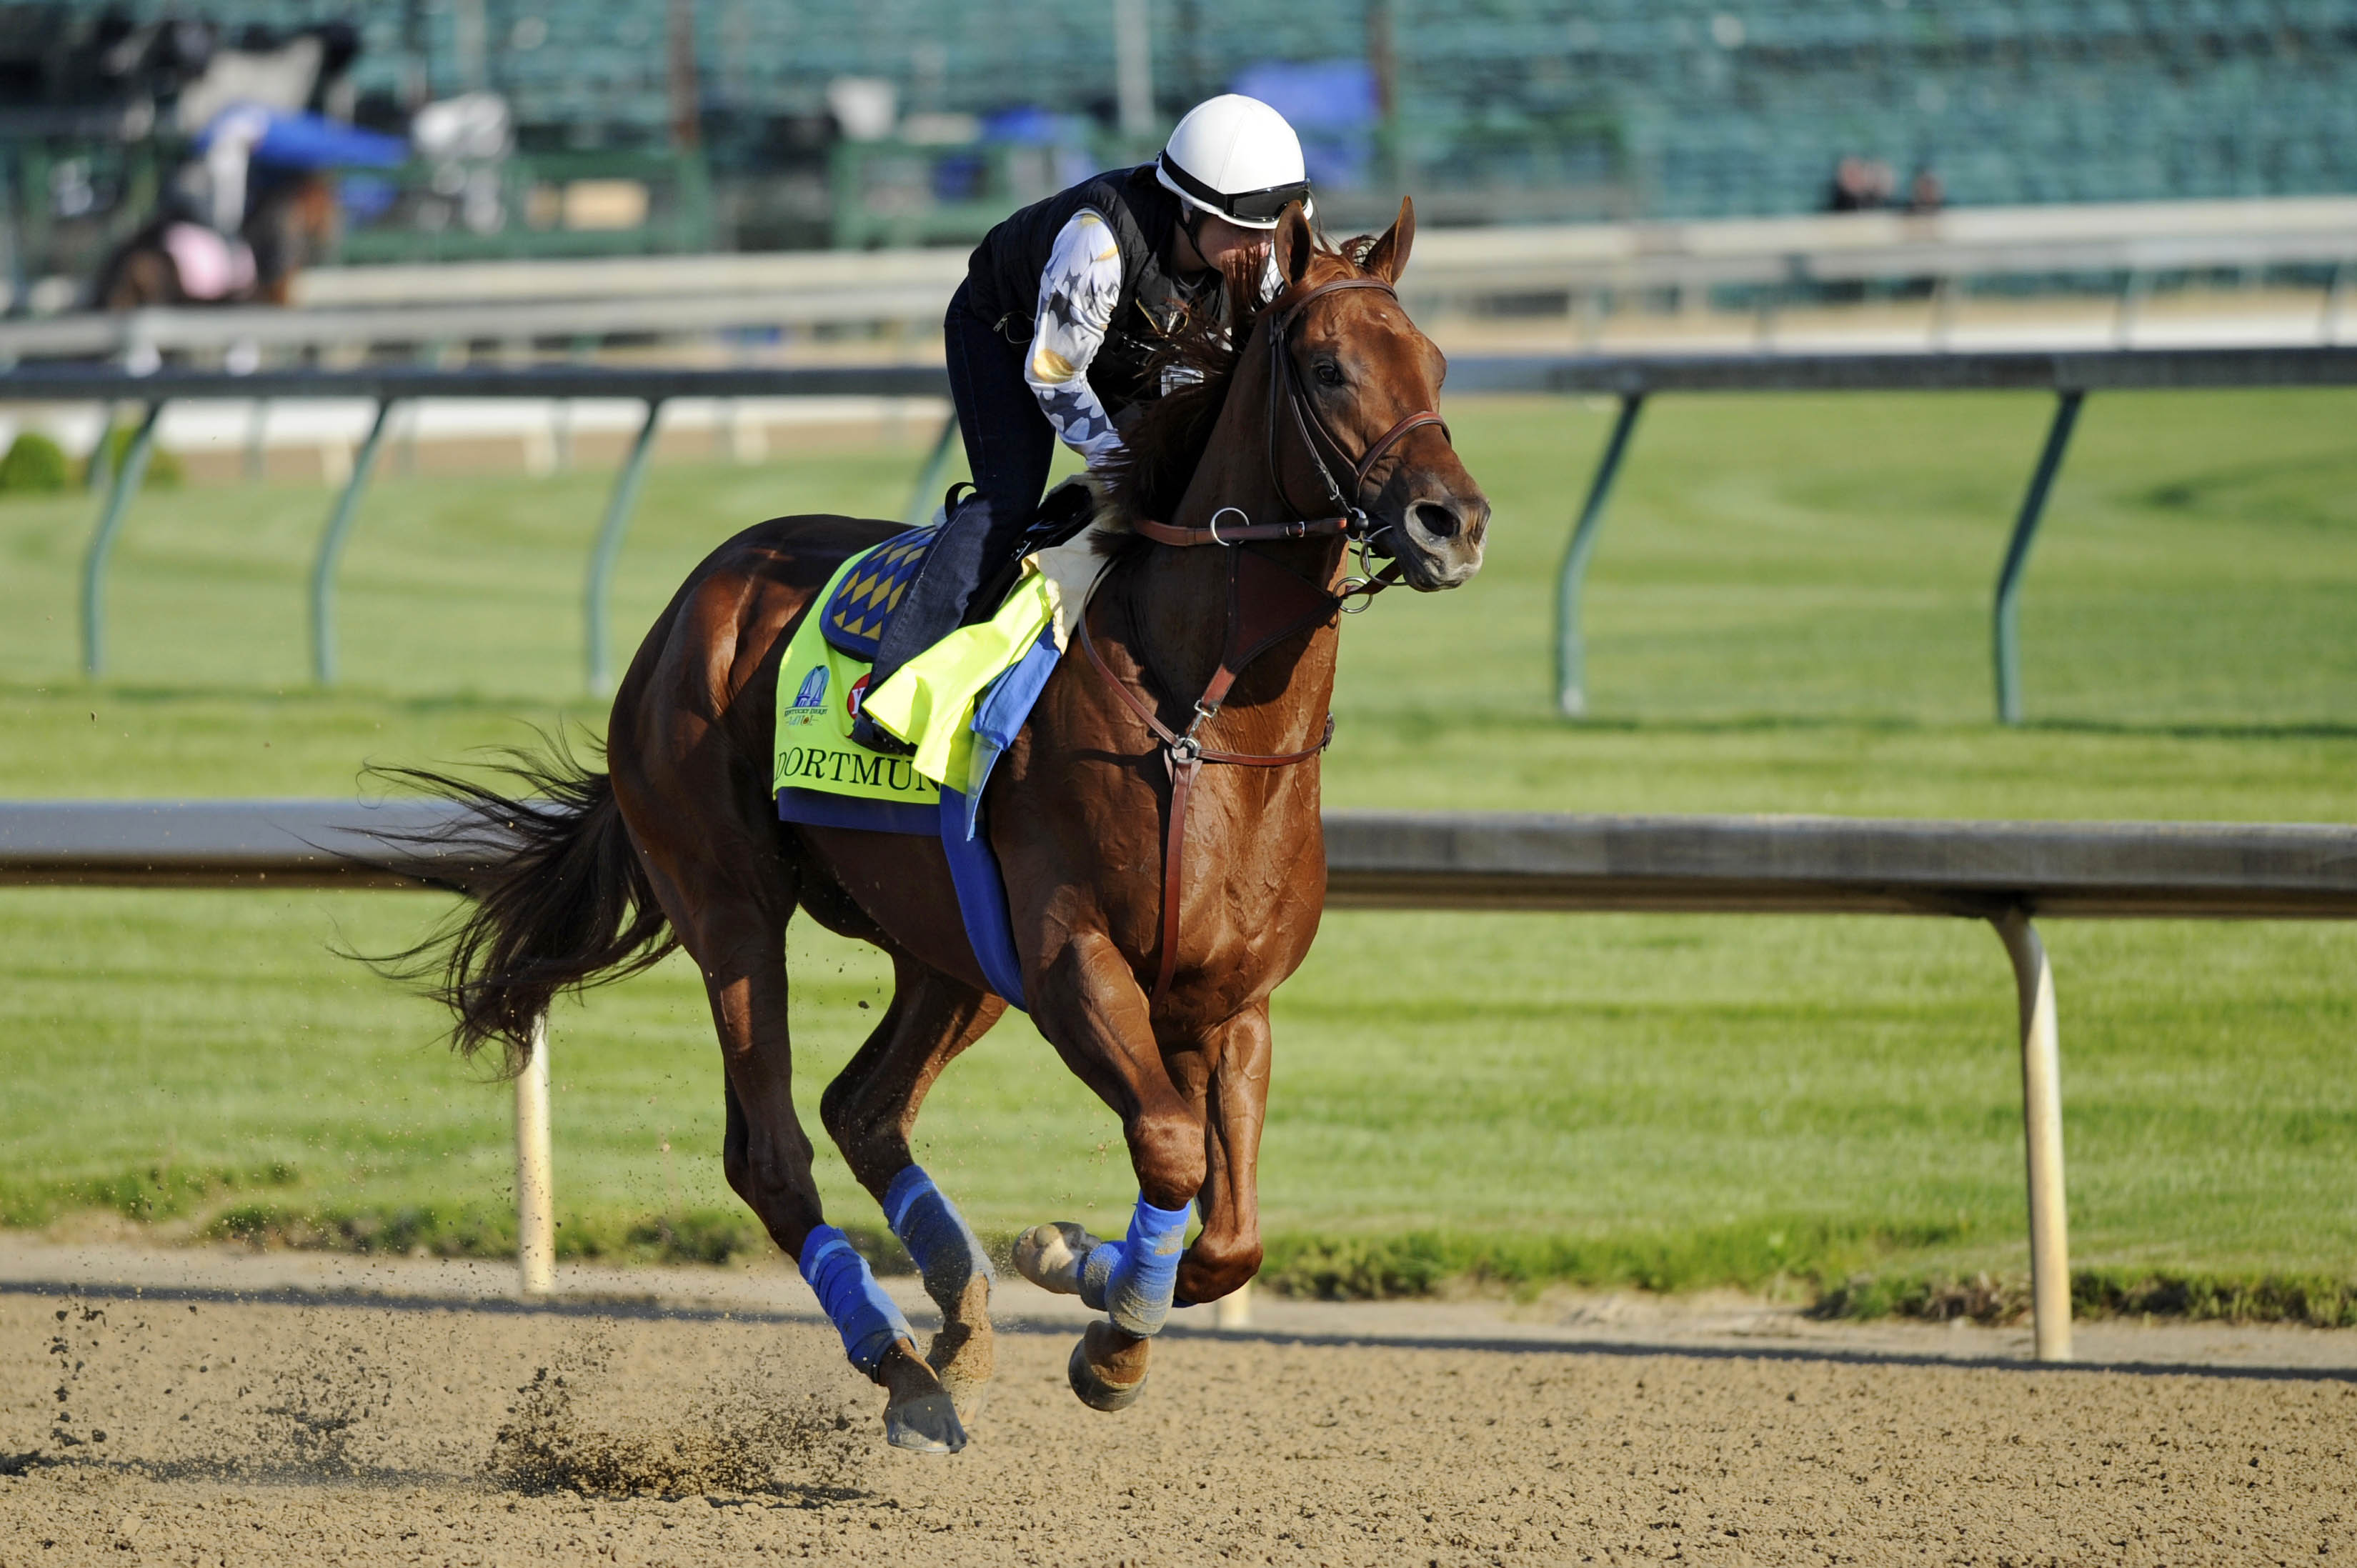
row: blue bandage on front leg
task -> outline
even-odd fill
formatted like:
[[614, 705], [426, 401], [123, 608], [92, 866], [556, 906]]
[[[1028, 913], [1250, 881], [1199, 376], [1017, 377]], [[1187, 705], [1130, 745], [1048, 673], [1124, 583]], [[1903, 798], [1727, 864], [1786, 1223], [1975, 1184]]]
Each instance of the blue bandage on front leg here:
[[922, 1168], [912, 1164], [898, 1175], [886, 1191], [882, 1206], [890, 1227], [914, 1260], [930, 1295], [945, 1313], [952, 1312], [974, 1278], [995, 1284], [995, 1273], [978, 1238]]
[[839, 1332], [852, 1364], [871, 1378], [896, 1340], [915, 1338], [904, 1316], [876, 1282], [866, 1262], [854, 1250], [840, 1229], [822, 1224], [808, 1233], [798, 1260], [801, 1272]]
[[1125, 1240], [1104, 1243], [1092, 1250], [1083, 1263], [1081, 1293], [1084, 1304], [1107, 1311], [1115, 1326], [1142, 1337], [1155, 1335], [1165, 1323], [1172, 1304], [1189, 1208], [1161, 1209], [1139, 1198]]

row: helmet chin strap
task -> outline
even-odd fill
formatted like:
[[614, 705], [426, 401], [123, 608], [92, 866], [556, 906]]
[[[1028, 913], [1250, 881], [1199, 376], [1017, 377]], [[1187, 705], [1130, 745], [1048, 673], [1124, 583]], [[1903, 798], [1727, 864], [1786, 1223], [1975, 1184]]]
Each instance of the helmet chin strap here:
[[1183, 196], [1180, 199], [1181, 211], [1180, 227], [1195, 254], [1196, 261], [1205, 269], [1211, 265], [1203, 251], [1200, 232], [1202, 224], [1211, 210]]

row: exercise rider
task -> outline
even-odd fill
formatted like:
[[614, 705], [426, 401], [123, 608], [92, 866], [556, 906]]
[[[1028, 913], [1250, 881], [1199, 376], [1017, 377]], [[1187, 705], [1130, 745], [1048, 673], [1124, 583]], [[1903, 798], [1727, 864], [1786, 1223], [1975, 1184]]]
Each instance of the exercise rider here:
[[[1254, 99], [1229, 93], [1200, 103], [1181, 120], [1153, 163], [1101, 175], [1010, 216], [978, 244], [944, 318], [947, 367], [974, 489], [946, 521], [893, 618], [876, 658], [870, 689], [964, 621], [974, 592], [1014, 561], [1038, 512], [1057, 439], [1071, 446], [1095, 470], [1122, 449], [1122, 429], [1139, 404], [1161, 392], [1149, 368], [1160, 338], [1186, 311], [1225, 308], [1221, 270], [1232, 256], [1265, 247], [1285, 207], [1309, 195], [1299, 139], [1277, 111]], [[909, 749], [862, 715], [853, 733], [866, 745], [896, 752]]]

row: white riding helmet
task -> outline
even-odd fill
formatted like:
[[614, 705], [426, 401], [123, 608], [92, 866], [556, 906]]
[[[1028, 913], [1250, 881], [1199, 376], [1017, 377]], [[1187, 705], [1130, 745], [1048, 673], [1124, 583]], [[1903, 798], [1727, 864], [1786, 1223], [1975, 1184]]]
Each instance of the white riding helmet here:
[[1211, 212], [1247, 229], [1273, 230], [1286, 205], [1299, 199], [1308, 210], [1311, 200], [1302, 150], [1297, 134], [1278, 112], [1263, 102], [1238, 94], [1222, 94], [1195, 106], [1176, 125], [1157, 162], [1157, 181], [1180, 197], [1186, 207]]

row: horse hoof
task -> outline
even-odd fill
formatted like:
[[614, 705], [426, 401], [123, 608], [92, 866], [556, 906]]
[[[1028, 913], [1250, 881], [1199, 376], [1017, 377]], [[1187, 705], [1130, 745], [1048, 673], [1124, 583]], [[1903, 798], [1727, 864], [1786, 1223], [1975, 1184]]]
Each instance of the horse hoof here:
[[968, 1439], [950, 1394], [933, 1391], [887, 1408], [885, 1414], [886, 1437], [891, 1446], [914, 1452], [931, 1454], [953, 1454], [964, 1448]]
[[1092, 1323], [1073, 1348], [1068, 1366], [1068, 1378], [1075, 1394], [1090, 1408], [1108, 1412], [1126, 1409], [1139, 1399], [1147, 1374], [1146, 1359], [1150, 1342], [1125, 1334], [1105, 1322]]
[[1035, 1227], [1017, 1239], [1013, 1251], [1017, 1270], [1029, 1282], [1054, 1294], [1079, 1295], [1082, 1267], [1089, 1253], [1103, 1242], [1076, 1222], [1061, 1221]]

